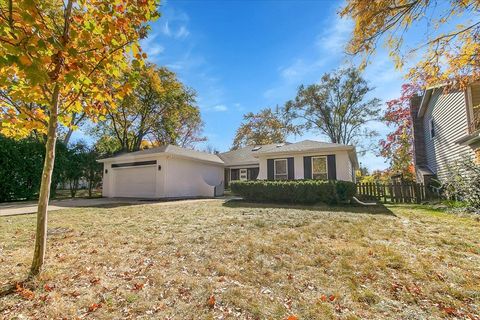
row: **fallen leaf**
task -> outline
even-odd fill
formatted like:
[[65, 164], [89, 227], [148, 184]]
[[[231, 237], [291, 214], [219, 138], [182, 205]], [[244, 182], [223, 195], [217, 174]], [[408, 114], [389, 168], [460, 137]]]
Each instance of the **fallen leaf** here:
[[336, 299], [335, 295], [330, 295], [329, 298], [330, 301], [334, 301]]
[[452, 307], [441, 307], [441, 310], [447, 314], [450, 315], [454, 315], [456, 313], [456, 309]]
[[391, 284], [391, 291], [393, 292], [397, 292], [401, 290], [402, 288], [403, 287], [399, 284], [395, 282]]
[[45, 284], [44, 286], [44, 290], [48, 292], [54, 291], [52, 290], [56, 287], [53, 285]]
[[209, 297], [209, 298], [207, 302], [207, 304], [209, 308], [214, 308], [215, 304], [215, 298], [213, 294]]
[[327, 296], [323, 294], [322, 294], [320, 298], [320, 299], [322, 302], [326, 302], [327, 300]]
[[25, 288], [20, 284], [16, 284], [16, 291], [21, 297], [25, 299], [30, 300], [34, 299], [35, 295], [32, 291], [26, 288]]
[[290, 315], [287, 319], [288, 320], [298, 320], [298, 317], [294, 315]]
[[133, 286], [133, 290], [136, 291], [142, 290], [144, 286], [144, 284], [142, 283], [135, 283]]
[[93, 312], [102, 307], [103, 306], [99, 303], [100, 304], [94, 303], [89, 306], [87, 311], [90, 313]]

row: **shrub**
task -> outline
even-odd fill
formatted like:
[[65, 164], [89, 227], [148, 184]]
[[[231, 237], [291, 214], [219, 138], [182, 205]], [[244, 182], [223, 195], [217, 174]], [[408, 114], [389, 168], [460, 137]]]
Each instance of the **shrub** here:
[[354, 183], [343, 181], [300, 180], [273, 181], [259, 180], [253, 181], [232, 181], [231, 186], [232, 193], [242, 196], [245, 200], [257, 202], [277, 202], [301, 204], [312, 204], [320, 202], [332, 204], [349, 201], [355, 195], [356, 187]]
[[444, 196], [448, 199], [453, 200], [459, 200], [464, 202], [468, 205], [477, 209], [480, 209], [480, 166], [469, 160], [462, 161], [452, 168], [450, 170], [448, 177], [443, 181], [442, 188]]
[[[45, 148], [43, 144], [33, 139], [16, 140], [4, 137], [0, 135], [0, 202], [18, 200], [26, 200], [35, 199], [39, 193]], [[52, 188], [51, 192], [54, 196], [56, 185], [62, 180], [62, 172], [65, 161], [66, 148], [62, 143], [57, 143], [57, 153], [54, 170], [52, 178]]]

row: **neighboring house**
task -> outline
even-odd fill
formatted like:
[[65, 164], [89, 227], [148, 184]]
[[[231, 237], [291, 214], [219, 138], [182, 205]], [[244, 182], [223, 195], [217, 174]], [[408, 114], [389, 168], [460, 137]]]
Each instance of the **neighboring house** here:
[[411, 105], [414, 139], [414, 157], [417, 181], [428, 184], [432, 178], [437, 178], [441, 181], [445, 179], [454, 166], [463, 160], [470, 159], [475, 160], [480, 163], [480, 110], [474, 106], [480, 106], [480, 83], [475, 83], [463, 91], [458, 90], [446, 92], [442, 86], [431, 87], [426, 90], [423, 96], [412, 99]]
[[219, 154], [219, 157], [225, 162], [225, 185], [234, 180], [252, 180], [259, 179], [270, 180], [305, 179], [340, 180], [355, 182], [355, 170], [359, 167], [355, 148], [352, 146], [307, 140], [295, 143], [273, 144], [246, 147]]
[[199, 197], [210, 197], [222, 195], [224, 190], [223, 182], [224, 162], [216, 155], [187, 149], [171, 145], [134, 152], [99, 160], [104, 164], [103, 177], [103, 188], [102, 193], [104, 197], [123, 197], [156, 198]]
[[170, 145], [120, 155], [98, 161], [104, 164], [103, 173], [103, 197], [171, 198], [188, 197], [210, 197], [223, 195], [225, 184], [232, 180], [250, 180], [261, 179], [276, 180], [299, 179], [313, 179], [355, 181], [355, 170], [359, 167], [355, 147], [344, 145], [307, 140], [295, 143], [275, 144], [259, 146], [251, 146], [220, 154], [211, 154], [192, 150]]

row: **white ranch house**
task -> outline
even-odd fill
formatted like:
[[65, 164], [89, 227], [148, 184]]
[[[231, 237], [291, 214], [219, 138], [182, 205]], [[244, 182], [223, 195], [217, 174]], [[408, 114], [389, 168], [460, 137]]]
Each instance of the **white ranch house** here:
[[270, 180], [307, 179], [339, 180], [355, 182], [355, 171], [358, 167], [357, 155], [354, 147], [345, 145], [307, 140], [295, 143], [291, 143], [249, 146], [240, 149], [218, 154], [211, 154], [170, 145], [134, 152], [99, 160], [104, 164], [103, 175], [103, 197], [167, 198], [204, 197], [211, 197], [223, 195], [225, 187], [233, 180], [253, 180], [257, 179]]

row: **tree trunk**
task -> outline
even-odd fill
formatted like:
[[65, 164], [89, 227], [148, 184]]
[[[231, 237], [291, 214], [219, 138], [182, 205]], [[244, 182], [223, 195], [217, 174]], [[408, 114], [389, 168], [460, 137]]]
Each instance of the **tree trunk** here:
[[38, 275], [44, 262], [46, 248], [47, 232], [47, 219], [48, 205], [50, 194], [50, 190], [55, 158], [55, 148], [57, 136], [57, 132], [59, 95], [59, 85], [57, 84], [54, 89], [52, 103], [49, 117], [45, 157], [38, 203], [37, 216], [37, 224], [35, 240], [34, 254], [30, 274], [32, 276]]
[[72, 128], [68, 128], [67, 134], [66, 134], [64, 139], [63, 142], [66, 145], [68, 145], [74, 130]]

